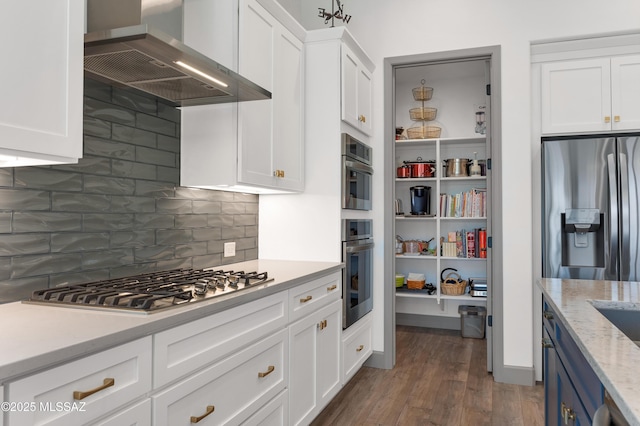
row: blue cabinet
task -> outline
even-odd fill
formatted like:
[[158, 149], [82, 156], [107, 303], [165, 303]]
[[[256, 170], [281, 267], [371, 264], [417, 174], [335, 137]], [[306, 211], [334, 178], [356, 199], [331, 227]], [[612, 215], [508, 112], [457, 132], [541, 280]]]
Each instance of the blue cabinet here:
[[543, 348], [545, 392], [545, 417], [547, 425], [590, 425], [593, 415], [604, 399], [604, 388], [592, 369], [558, 317], [547, 301], [543, 299]]

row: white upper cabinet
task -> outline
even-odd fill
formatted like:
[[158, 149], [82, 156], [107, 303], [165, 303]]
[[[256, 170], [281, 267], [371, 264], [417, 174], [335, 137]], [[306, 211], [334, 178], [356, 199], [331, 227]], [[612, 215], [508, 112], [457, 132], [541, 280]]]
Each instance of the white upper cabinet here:
[[346, 44], [342, 44], [341, 50], [342, 72], [342, 120], [354, 127], [360, 130], [367, 135], [371, 135], [372, 131], [372, 80], [371, 73], [364, 64], [365, 59], [359, 58]]
[[640, 128], [640, 107], [637, 100], [640, 95], [640, 55], [561, 61], [541, 64], [541, 90], [542, 134], [576, 133], [631, 130]]
[[[270, 11], [254, 0], [239, 0], [236, 8], [226, 0], [215, 2], [205, 2], [210, 10], [197, 8], [200, 3], [186, 4], [185, 41], [189, 44], [272, 93], [272, 99], [231, 104], [183, 108], [182, 113], [181, 160], [181, 185], [256, 193], [301, 192], [304, 188], [304, 47], [303, 43], [304, 31], [276, 2], [270, 3]], [[278, 18], [271, 14], [272, 9], [278, 12]], [[220, 46], [221, 40], [226, 40], [227, 46]], [[211, 19], [202, 19], [203, 13]], [[227, 34], [222, 36], [220, 28]], [[286, 26], [280, 21], [286, 19]]]
[[83, 98], [84, 2], [68, 0], [13, 1], [6, 5], [0, 15], [0, 36], [5, 42], [2, 49], [3, 58], [8, 66], [3, 67], [0, 92], [3, 96], [0, 105], [0, 165], [5, 167], [42, 164], [75, 163], [82, 155]]
[[631, 55], [629, 56], [613, 57], [611, 60], [611, 77], [612, 105], [613, 121], [612, 126], [613, 130], [633, 130], [640, 129], [640, 55]]

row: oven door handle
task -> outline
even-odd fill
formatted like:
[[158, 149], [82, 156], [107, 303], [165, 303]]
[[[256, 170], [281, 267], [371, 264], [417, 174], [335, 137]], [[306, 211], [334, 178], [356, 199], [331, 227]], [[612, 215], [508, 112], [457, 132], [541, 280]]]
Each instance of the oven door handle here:
[[370, 243], [351, 243], [353, 244], [348, 243], [345, 249], [347, 253], [355, 253], [371, 249], [375, 246], [373, 242]]
[[373, 173], [373, 169], [372, 167], [362, 163], [348, 160], [344, 159], [344, 164], [345, 168], [354, 170], [366, 173], [367, 174], [372, 175]]

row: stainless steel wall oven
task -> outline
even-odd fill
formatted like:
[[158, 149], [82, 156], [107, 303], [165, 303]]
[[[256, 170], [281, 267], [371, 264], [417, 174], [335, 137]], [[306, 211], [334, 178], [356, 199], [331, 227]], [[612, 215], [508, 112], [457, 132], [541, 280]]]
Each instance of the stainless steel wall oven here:
[[347, 134], [343, 132], [342, 137], [342, 162], [343, 166], [342, 179], [342, 209], [367, 210], [371, 210], [372, 206], [372, 176], [373, 170], [371, 166], [371, 155], [372, 151], [370, 147]]
[[342, 260], [345, 264], [343, 275], [343, 328], [347, 328], [359, 319], [372, 310], [373, 302], [372, 294], [373, 278], [373, 249], [374, 245], [372, 237], [372, 219], [344, 219], [342, 229]]

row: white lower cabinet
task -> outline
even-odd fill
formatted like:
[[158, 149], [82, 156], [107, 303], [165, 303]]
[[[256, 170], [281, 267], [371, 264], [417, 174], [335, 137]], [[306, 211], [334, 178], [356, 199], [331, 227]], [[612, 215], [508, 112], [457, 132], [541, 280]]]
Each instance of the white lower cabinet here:
[[341, 380], [343, 385], [355, 375], [372, 353], [372, 314], [369, 313], [343, 332], [342, 339], [342, 357]]
[[151, 352], [151, 337], [146, 337], [18, 380], [6, 385], [6, 400], [15, 403], [24, 403], [33, 404], [33, 409], [9, 412], [6, 419], [9, 426], [36, 425], [84, 425], [119, 408], [150, 392], [152, 387], [151, 374], [152, 357]]
[[125, 425], [130, 426], [144, 426], [151, 425], [151, 399], [146, 399], [107, 418], [92, 424], [94, 426], [121, 426]]
[[285, 328], [287, 324], [287, 292], [280, 292], [257, 300], [156, 334], [153, 341], [154, 351], [154, 388], [159, 388], [219, 360], [246, 345], [262, 338], [277, 330]]
[[335, 395], [340, 390], [340, 350], [342, 325], [342, 300], [337, 300], [290, 325], [289, 329], [290, 349], [289, 383], [290, 407], [289, 420], [291, 425], [308, 424], [314, 418]]
[[289, 397], [288, 390], [285, 390], [261, 408], [252, 416], [248, 420], [241, 425], [245, 426], [277, 426], [288, 425], [288, 417]]
[[213, 365], [207, 367], [189, 378], [153, 396], [153, 424], [159, 426], [176, 426], [197, 423], [204, 425], [239, 424], [248, 418], [262, 406], [286, 388], [288, 378], [286, 369], [288, 353], [287, 333], [284, 329]]

